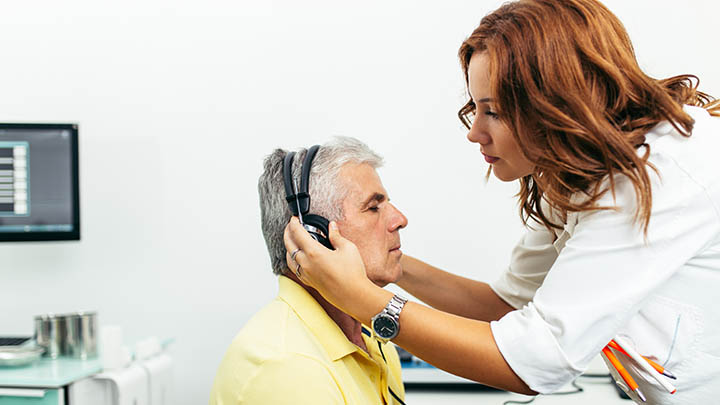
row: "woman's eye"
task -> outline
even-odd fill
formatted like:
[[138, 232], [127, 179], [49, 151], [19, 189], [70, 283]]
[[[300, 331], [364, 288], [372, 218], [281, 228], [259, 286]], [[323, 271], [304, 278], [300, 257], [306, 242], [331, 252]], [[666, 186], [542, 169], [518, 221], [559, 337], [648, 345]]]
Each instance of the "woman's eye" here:
[[498, 114], [490, 110], [487, 110], [485, 113], [485, 115], [492, 117], [490, 118], [498, 119]]
[[379, 207], [375, 206], [376, 207], [371, 207], [367, 209], [370, 211], [376, 212], [379, 211]]

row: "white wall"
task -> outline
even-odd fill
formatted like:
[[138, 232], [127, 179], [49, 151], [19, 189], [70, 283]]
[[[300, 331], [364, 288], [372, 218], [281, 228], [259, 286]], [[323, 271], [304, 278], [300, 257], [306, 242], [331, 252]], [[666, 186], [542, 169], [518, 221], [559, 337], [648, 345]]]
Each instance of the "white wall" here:
[[[499, 1], [418, 2], [409, 0], [356, 2], [320, 1], [125, 1], [112, 4], [88, 0], [0, 2], [0, 122], [53, 121], [80, 123], [83, 241], [76, 243], [0, 244], [0, 334], [31, 334], [33, 314], [96, 309], [103, 324], [122, 324], [129, 343], [149, 335], [175, 339], [177, 404], [205, 404], [218, 362], [229, 342], [251, 314], [275, 296], [276, 288], [260, 231], [256, 184], [263, 157], [275, 147], [299, 147], [321, 142], [336, 134], [360, 137], [388, 159], [380, 174], [395, 203], [409, 216], [410, 226], [403, 232], [404, 250], [450, 270], [481, 279], [492, 279], [502, 268], [521, 229], [513, 199], [516, 185], [482, 180], [486, 168], [476, 146], [469, 144], [455, 115], [464, 93], [456, 52], [461, 41]], [[684, 2], [607, 0], [607, 5], [625, 21], [643, 66], [656, 77], [692, 72], [701, 77], [704, 90], [720, 96], [720, 58], [716, 50], [718, 2], [698, 0]]]

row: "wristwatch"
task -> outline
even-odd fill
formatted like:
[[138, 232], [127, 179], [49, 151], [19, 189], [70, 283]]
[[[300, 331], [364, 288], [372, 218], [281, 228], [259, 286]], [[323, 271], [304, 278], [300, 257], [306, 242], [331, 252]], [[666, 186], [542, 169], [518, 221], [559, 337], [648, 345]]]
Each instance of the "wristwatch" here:
[[391, 299], [383, 310], [371, 319], [371, 324], [373, 331], [374, 337], [384, 343], [396, 337], [400, 331], [399, 318], [400, 314], [404, 306], [408, 300], [396, 294]]

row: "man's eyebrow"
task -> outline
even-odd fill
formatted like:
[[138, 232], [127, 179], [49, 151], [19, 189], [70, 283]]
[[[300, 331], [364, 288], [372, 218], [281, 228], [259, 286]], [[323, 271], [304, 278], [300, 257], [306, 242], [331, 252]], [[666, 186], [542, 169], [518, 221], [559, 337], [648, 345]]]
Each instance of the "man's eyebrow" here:
[[363, 209], [367, 208], [370, 204], [374, 202], [378, 202], [378, 203], [383, 201], [387, 198], [384, 194], [376, 192], [377, 193], [374, 193], [362, 203], [361, 208]]

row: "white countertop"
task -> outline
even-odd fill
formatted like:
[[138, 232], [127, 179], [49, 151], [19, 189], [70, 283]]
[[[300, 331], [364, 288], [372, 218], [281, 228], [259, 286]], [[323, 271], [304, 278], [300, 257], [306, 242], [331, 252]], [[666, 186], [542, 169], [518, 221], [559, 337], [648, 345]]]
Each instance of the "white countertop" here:
[[[409, 389], [406, 393], [406, 405], [434, 405], [445, 404], [460, 405], [467, 404], [500, 405], [509, 400], [526, 401], [533, 397], [501, 391], [469, 391], [417, 390]], [[586, 405], [633, 405], [632, 401], [620, 398], [615, 387], [609, 376], [602, 378], [580, 376], [577, 381], [578, 385], [583, 388], [583, 392], [566, 395], [541, 395], [536, 398], [532, 405], [575, 405], [579, 404]], [[575, 391], [574, 387], [569, 385], [560, 392]]]

